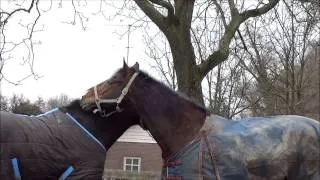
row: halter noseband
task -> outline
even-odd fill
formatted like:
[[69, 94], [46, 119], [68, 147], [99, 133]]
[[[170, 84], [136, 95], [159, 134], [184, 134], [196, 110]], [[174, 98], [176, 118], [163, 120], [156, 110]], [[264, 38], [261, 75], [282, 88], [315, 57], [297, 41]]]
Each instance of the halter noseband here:
[[[128, 82], [127, 85], [123, 88], [119, 97], [114, 99], [100, 99], [98, 95], [97, 88], [97, 86], [94, 87], [95, 101], [97, 107], [98, 108], [93, 111], [94, 113], [99, 112], [100, 112], [101, 116], [104, 117], [108, 117], [113, 114], [117, 112], [122, 112], [123, 109], [120, 108], [119, 105], [122, 101], [125, 96], [128, 92], [130, 87], [135, 79], [139, 73], [140, 72], [135, 72], [131, 78]], [[111, 112], [106, 114], [106, 112], [101, 108], [101, 104], [104, 103], [116, 103], [116, 108], [115, 110]]]

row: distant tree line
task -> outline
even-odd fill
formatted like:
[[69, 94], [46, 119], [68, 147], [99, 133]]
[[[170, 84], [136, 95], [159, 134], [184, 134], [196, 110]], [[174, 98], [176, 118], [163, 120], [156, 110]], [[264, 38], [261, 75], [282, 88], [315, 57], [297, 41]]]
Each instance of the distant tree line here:
[[44, 100], [42, 97], [38, 97], [36, 101], [32, 102], [22, 94], [16, 95], [18, 94], [15, 94], [10, 97], [8, 97], [0, 95], [0, 110], [14, 113], [18, 114], [31, 115], [37, 115], [45, 112], [55, 108], [61, 106], [68, 104], [72, 99], [66, 95], [64, 94], [49, 98], [48, 100]]

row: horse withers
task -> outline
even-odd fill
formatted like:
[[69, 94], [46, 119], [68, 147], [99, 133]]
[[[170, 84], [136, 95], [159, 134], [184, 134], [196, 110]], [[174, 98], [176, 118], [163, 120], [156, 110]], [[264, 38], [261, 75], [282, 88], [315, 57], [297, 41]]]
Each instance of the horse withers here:
[[144, 72], [140, 71], [137, 63], [132, 67], [128, 67], [124, 61], [123, 67], [116, 72], [111, 78], [93, 87], [82, 97], [81, 102], [84, 109], [92, 111], [99, 111], [103, 114], [122, 114], [126, 111], [137, 113], [141, 119], [140, 125], [150, 132], [161, 148], [164, 165], [162, 179], [230, 179], [243, 180], [247, 179], [272, 180], [288, 179], [295, 180], [320, 180], [320, 123], [306, 117], [286, 115], [282, 116], [247, 118], [236, 121], [224, 119], [211, 114], [203, 107], [182, 96], [151, 77]]
[[78, 99], [66, 106], [58, 108], [38, 116], [29, 116], [21, 115], [5, 112], [0, 112], [0, 179], [3, 180], [21, 179], [26, 180], [45, 180], [80, 179], [97, 180], [102, 179], [106, 154], [106, 152], [117, 139], [133, 124], [138, 123], [138, 117], [133, 116], [127, 117], [127, 113], [121, 114], [117, 114], [107, 119], [83, 110], [80, 106]]

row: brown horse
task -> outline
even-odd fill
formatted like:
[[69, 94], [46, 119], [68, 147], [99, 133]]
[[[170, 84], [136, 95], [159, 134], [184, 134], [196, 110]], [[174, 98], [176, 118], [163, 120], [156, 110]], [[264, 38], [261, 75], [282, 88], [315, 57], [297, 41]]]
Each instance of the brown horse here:
[[102, 117], [83, 110], [80, 105], [79, 100], [76, 100], [66, 106], [58, 108], [38, 116], [26, 116], [4, 112], [0, 112], [0, 180], [7, 180], [18, 179], [47, 180], [52, 179], [56, 180], [73, 179], [90, 179], [95, 180], [102, 179], [106, 154], [106, 152], [111, 146], [130, 126], [139, 122], [139, 117], [131, 113], [119, 113], [109, 118], [102, 118]]
[[162, 149], [162, 156], [164, 160], [163, 179], [249, 179], [263, 179], [267, 180], [290, 179], [308, 179], [313, 180], [320, 179], [320, 124], [314, 120], [298, 116], [281, 116], [249, 118], [237, 121], [227, 120], [208, 113], [205, 108], [180, 95], [140, 70], [137, 62], [133, 67], [129, 67], [124, 63], [123, 67], [119, 70], [109, 79], [88, 90], [81, 100], [81, 104], [86, 110], [99, 111], [103, 115], [121, 114], [128, 110], [137, 113], [141, 118], [141, 126], [151, 133]]

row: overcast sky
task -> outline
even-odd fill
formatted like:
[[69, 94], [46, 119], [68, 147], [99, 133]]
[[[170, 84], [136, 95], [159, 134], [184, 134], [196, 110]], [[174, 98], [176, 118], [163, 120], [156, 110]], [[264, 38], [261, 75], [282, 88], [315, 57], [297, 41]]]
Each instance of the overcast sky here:
[[[35, 56], [34, 69], [36, 73], [42, 77], [36, 81], [33, 77], [23, 81], [21, 85], [16, 86], [3, 81], [1, 83], [1, 95], [10, 96], [14, 93], [21, 94], [34, 101], [39, 95], [45, 99], [63, 93], [73, 98], [78, 98], [89, 88], [98, 83], [110, 77], [117, 69], [121, 67], [123, 57], [126, 57], [127, 49], [127, 34], [121, 38], [115, 31], [122, 33], [126, 31], [128, 23], [124, 21], [107, 21], [100, 16], [92, 16], [87, 25], [88, 29], [84, 32], [79, 24], [73, 25], [62, 23], [64, 21], [70, 21], [72, 18], [72, 10], [67, 8], [57, 9], [55, 3], [53, 9], [43, 14], [37, 26], [39, 30], [44, 24], [44, 31], [35, 33], [34, 38], [35, 41], [41, 41], [41, 45], [35, 45]], [[146, 59], [141, 30], [137, 30], [131, 33], [130, 40], [130, 48], [129, 65], [133, 65], [135, 62], [139, 62], [141, 68], [147, 71], [150, 69], [150, 63]], [[15, 57], [6, 62], [3, 71], [7, 78], [13, 81], [19, 80], [27, 75], [30, 70], [27, 66], [23, 66], [22, 55], [26, 54], [21, 51], [17, 51], [11, 56]], [[18, 38], [22, 31], [20, 28], [11, 25], [10, 36]]]

